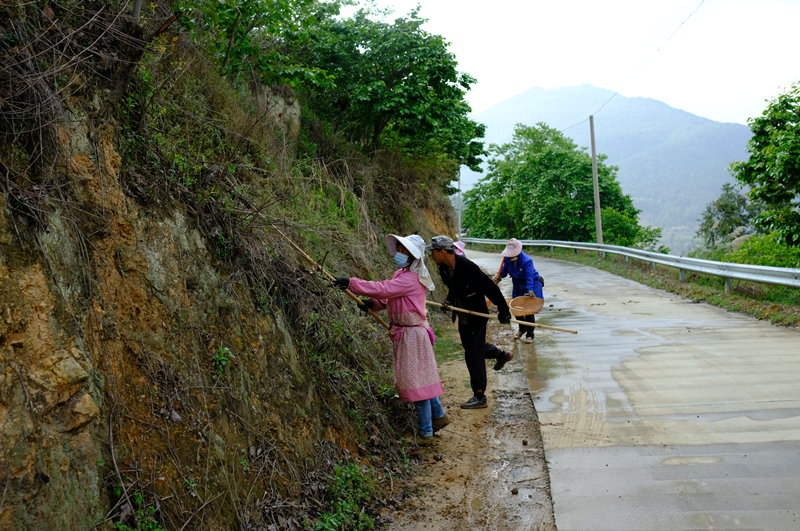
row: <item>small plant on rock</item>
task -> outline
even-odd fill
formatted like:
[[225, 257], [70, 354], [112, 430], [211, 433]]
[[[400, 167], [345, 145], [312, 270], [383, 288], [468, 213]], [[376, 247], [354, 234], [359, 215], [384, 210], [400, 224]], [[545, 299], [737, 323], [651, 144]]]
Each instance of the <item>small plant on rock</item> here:
[[373, 470], [363, 468], [355, 462], [347, 465], [340, 465], [334, 468], [334, 473], [331, 484], [326, 489], [328, 493], [333, 499], [331, 511], [322, 514], [314, 527], [315, 531], [336, 531], [340, 529], [345, 529], [357, 531], [364, 531], [374, 529], [375, 521], [361, 509], [370, 496], [376, 485], [376, 479]]
[[220, 344], [212, 358], [214, 367], [216, 371], [217, 375], [221, 375], [224, 370], [226, 365], [227, 365], [231, 359], [236, 357], [231, 353], [230, 349]]

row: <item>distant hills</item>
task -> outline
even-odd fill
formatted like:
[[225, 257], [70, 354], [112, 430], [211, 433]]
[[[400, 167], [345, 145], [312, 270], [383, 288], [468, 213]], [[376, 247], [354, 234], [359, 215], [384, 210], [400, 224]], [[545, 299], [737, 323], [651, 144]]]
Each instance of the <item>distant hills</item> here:
[[[698, 219], [707, 204], [718, 197], [722, 184], [733, 181], [728, 172], [729, 163], [747, 159], [745, 146], [751, 135], [748, 127], [741, 124], [716, 122], [672, 107], [658, 100], [617, 95], [594, 118], [597, 152], [609, 155], [606, 163], [619, 166], [618, 178], [625, 192], [631, 195], [637, 208], [642, 210], [641, 219], [643, 224], [663, 227], [665, 244], [680, 252], [696, 229]], [[614, 91], [585, 85], [552, 89], [534, 88], [508, 99], [481, 113], [475, 113], [472, 118], [487, 125], [487, 143], [504, 143], [511, 140], [515, 123], [533, 125], [541, 121], [562, 130], [586, 119], [613, 95]], [[564, 131], [580, 146], [590, 146], [589, 121]], [[462, 167], [462, 185], [466, 191], [483, 176]]]

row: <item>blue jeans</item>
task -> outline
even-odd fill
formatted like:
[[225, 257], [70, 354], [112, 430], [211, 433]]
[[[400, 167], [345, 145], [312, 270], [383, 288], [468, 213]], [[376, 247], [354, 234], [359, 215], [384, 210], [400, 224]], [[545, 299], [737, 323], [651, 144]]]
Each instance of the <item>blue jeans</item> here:
[[446, 413], [442, 407], [438, 397], [433, 397], [435, 398], [414, 402], [419, 418], [419, 428], [422, 436], [428, 437], [433, 435], [432, 418], [443, 418]]

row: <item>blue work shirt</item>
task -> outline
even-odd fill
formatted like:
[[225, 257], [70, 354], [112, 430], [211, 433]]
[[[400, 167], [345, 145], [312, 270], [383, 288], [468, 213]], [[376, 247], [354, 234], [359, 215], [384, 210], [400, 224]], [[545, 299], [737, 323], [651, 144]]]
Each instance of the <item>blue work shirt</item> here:
[[511, 275], [513, 284], [512, 297], [516, 297], [526, 295], [529, 291], [533, 291], [536, 297], [543, 299], [543, 294], [541, 281], [539, 281], [539, 274], [534, 267], [533, 260], [522, 251], [517, 260], [513, 261], [509, 258], [505, 258], [500, 274], [501, 278]]

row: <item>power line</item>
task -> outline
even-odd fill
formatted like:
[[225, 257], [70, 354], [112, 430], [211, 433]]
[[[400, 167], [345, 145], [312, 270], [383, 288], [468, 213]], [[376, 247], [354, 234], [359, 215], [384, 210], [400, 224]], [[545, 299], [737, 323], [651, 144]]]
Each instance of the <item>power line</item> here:
[[[672, 38], [694, 14], [698, 11], [705, 1], [706, 0], [701, 0], [700, 4], [697, 7], [662, 44], [656, 51], [652, 53], [648, 59], [635, 71], [632, 77], [636, 76], [652, 59]], [[596, 115], [601, 110], [620, 93], [617, 91], [596, 110], [592, 115]], [[588, 121], [588, 117], [587, 119], [561, 130], [562, 133], [572, 128], [582, 124]]]
[[698, 6], [680, 25], [670, 36], [656, 51], [657, 52], [661, 50], [669, 41], [681, 28], [689, 19], [693, 15], [698, 11], [703, 4], [705, 0], [701, 0], [700, 4]]
[[580, 122], [561, 130], [562, 133], [568, 130], [584, 123], [588, 121], [590, 119], [586, 118]]

